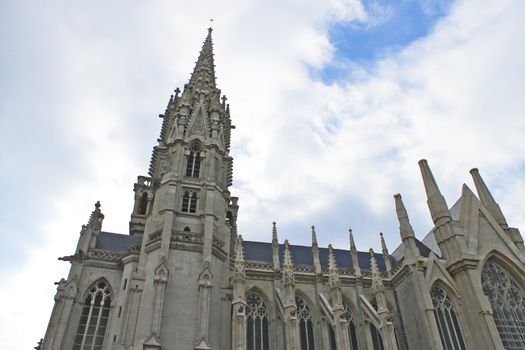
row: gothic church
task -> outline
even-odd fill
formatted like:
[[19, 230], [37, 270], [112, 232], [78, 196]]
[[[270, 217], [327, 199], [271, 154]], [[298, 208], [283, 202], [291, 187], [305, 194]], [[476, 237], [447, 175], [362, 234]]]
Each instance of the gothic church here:
[[80, 234], [74, 254], [60, 258], [71, 263], [70, 275], [58, 283], [54, 306], [41, 348], [47, 350], [142, 350], [151, 349], [174, 350], [210, 349], [219, 350], [462, 350], [525, 349], [525, 249], [521, 233], [508, 225], [504, 215], [476, 169], [470, 170], [478, 195], [465, 185], [460, 198], [452, 207], [448, 206], [425, 159], [419, 162], [429, 209], [435, 226], [426, 237], [416, 238], [400, 195], [394, 196], [402, 244], [390, 253], [381, 236], [382, 252], [359, 252], [349, 231], [349, 251], [318, 246], [313, 226], [311, 246], [301, 246], [279, 241], [277, 225], [273, 224], [271, 242], [244, 241], [237, 231], [238, 199], [230, 194], [233, 159], [230, 154], [231, 120], [230, 109], [215, 82], [212, 32], [210, 28], [189, 82], [169, 100], [163, 119], [158, 145], [154, 147], [148, 176], [139, 176], [134, 186], [134, 206], [129, 225], [129, 234], [117, 234], [103, 231], [103, 216], [99, 202]]

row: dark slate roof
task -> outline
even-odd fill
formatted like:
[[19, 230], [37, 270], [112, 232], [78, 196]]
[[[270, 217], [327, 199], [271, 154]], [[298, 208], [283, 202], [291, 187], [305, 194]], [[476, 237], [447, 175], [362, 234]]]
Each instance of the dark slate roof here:
[[426, 257], [427, 257], [431, 254], [430, 253], [432, 250], [421, 241], [417, 239], [416, 240], [416, 245], [419, 251], [421, 256]]
[[[246, 260], [260, 261], [269, 262], [273, 262], [272, 244], [267, 242], [243, 241], [243, 246]], [[296, 264], [313, 265], [313, 261], [312, 248], [309, 246], [289, 245], [293, 263]], [[351, 256], [349, 250], [333, 249], [338, 268], [353, 268]], [[370, 270], [370, 256], [368, 252], [358, 252], [359, 267], [366, 270]], [[322, 268], [328, 268], [328, 249], [319, 247], [319, 253], [320, 261]], [[374, 253], [377, 261], [380, 271], [386, 271], [384, 260], [382, 254]], [[281, 262], [284, 254], [284, 245], [280, 243], [279, 248]]]
[[105, 250], [114, 251], [127, 251], [128, 247], [132, 246], [138, 242], [142, 239], [142, 235], [131, 235], [119, 234], [101, 231], [97, 239], [96, 248]]
[[[416, 238], [415, 237], [416, 243], [416, 247], [418, 248], [420, 255], [424, 257], [428, 257], [432, 249], [430, 248], [424, 243]], [[391, 254], [392, 259], [393, 258], [394, 262], [398, 262], [404, 255], [404, 251], [403, 244], [400, 244]]]

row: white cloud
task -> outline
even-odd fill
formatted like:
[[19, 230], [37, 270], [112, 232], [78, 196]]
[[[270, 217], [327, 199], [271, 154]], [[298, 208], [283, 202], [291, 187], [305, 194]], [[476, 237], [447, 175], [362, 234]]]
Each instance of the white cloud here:
[[25, 300], [23, 311], [17, 302], [9, 303], [0, 319], [0, 342], [9, 349], [30, 348], [44, 333], [52, 304], [53, 282], [64, 276], [65, 263], [55, 261], [57, 256], [72, 254], [81, 224], [85, 223], [95, 201], [101, 199], [106, 231], [126, 232], [132, 203], [132, 185], [137, 175], [147, 173], [149, 155], [161, 124], [156, 115], [162, 113], [171, 89], [186, 82], [213, 15], [218, 86], [228, 95], [236, 128], [233, 133], [236, 187], [231, 191], [240, 197], [240, 229], [246, 239], [269, 240], [272, 220], [278, 220], [281, 238], [288, 237], [294, 243], [309, 244], [309, 226], [317, 223], [320, 243], [346, 247], [346, 228], [353, 226], [360, 249], [378, 245], [377, 233], [383, 229], [392, 250], [398, 239], [392, 195], [401, 191], [419, 237], [431, 226], [416, 161], [427, 157], [450, 206], [457, 197], [471, 167], [479, 167], [513, 226], [525, 227], [521, 198], [525, 195], [523, 133], [524, 108], [519, 97], [525, 83], [524, 50], [518, 38], [523, 31], [524, 5], [518, 1], [458, 2], [430, 35], [377, 65], [371, 72], [360, 72], [360, 79], [327, 86], [310, 78], [307, 65], [319, 67], [329, 62], [335, 52], [326, 35], [331, 20], [365, 19], [367, 15], [357, 1], [333, 1], [327, 2], [209, 2], [141, 4], [95, 2], [74, 5], [58, 2], [42, 7], [12, 3], [2, 6], [9, 18], [0, 25], [6, 54], [0, 56], [7, 82], [0, 83], [1, 136], [8, 146], [0, 154], [8, 169], [2, 180], [19, 190], [15, 196], [21, 207], [13, 208], [4, 200], [1, 212], [19, 211], [39, 224], [36, 232], [3, 214], [8, 227], [24, 226], [23, 236], [2, 231], [2, 241], [19, 242], [19, 254], [26, 257], [21, 265], [12, 267], [0, 292], [2, 300]]

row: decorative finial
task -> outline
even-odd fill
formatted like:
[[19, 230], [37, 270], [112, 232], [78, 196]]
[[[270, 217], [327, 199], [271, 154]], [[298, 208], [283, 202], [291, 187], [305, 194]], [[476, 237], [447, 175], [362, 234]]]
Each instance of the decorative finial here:
[[272, 241], [274, 242], [278, 242], [278, 237], [276, 225], [276, 224], [275, 220], [272, 224]]
[[329, 284], [331, 288], [336, 288], [340, 287], [339, 274], [336, 261], [335, 256], [333, 253], [333, 249], [332, 244], [328, 244], [328, 257], [329, 279]]
[[384, 254], [386, 253], [388, 256], [388, 251], [384, 237], [383, 233], [382, 232], [378, 233], [380, 234], [380, 238], [383, 255]]
[[101, 201], [97, 201], [95, 204], [95, 208], [98, 209], [99, 209], [101, 205], [100, 202]]
[[315, 226], [311, 226], [312, 244], [312, 246], [317, 246], [318, 244], [315, 230]]
[[210, 28], [209, 26], [208, 31], [211, 35], [211, 33], [213, 30], [212, 26], [213, 22], [214, 19], [212, 17], [210, 20]]
[[290, 250], [289, 249], [289, 243], [287, 239], [286, 238], [284, 245], [285, 246], [284, 253], [284, 261], [283, 266], [286, 267], [293, 267], [293, 264]]
[[370, 261], [372, 277], [372, 289], [374, 293], [383, 290], [383, 285], [381, 276], [377, 262], [374, 252], [372, 248], [369, 249], [370, 257]]
[[350, 250], [351, 252], [355, 252], [356, 250], [355, 242], [354, 239], [352, 229], [347, 230], [349, 231]]

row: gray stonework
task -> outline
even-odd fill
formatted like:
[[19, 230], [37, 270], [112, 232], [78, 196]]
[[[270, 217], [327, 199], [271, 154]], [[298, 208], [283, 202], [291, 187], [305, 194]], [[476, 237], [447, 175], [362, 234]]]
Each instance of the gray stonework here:
[[[525, 249], [520, 232], [509, 225], [476, 168], [471, 171], [477, 191], [477, 196], [464, 184], [461, 198], [449, 209], [425, 160], [419, 162], [434, 228], [421, 242], [416, 238], [400, 195], [394, 196], [402, 243], [390, 254], [381, 234], [382, 253], [358, 252], [350, 230], [348, 250], [318, 247], [315, 230], [312, 226], [312, 245], [308, 247], [279, 242], [277, 225], [273, 224], [271, 243], [243, 241], [237, 233], [238, 200], [230, 194], [233, 158], [229, 154], [232, 125], [229, 107], [216, 86], [210, 29], [190, 80], [182, 91], [176, 90], [165, 111], [158, 145], [154, 147], [149, 176], [139, 176], [134, 188], [134, 209], [131, 215], [129, 236], [102, 232], [103, 215], [99, 203], [82, 229], [75, 253], [60, 259], [71, 262], [69, 276], [58, 283], [54, 306], [42, 346], [46, 350], [93, 349], [137, 350], [142, 349], [182, 350], [195, 349], [239, 350], [254, 349], [254, 334], [262, 334], [261, 349], [307, 349], [334, 349], [344, 350], [367, 349], [525, 349], [525, 315], [520, 307], [525, 308]], [[504, 291], [510, 287], [514, 293], [503, 295], [518, 303], [516, 316], [522, 323], [516, 327], [497, 325], [495, 319], [498, 314], [490, 300]], [[445, 337], [439, 311], [448, 316], [459, 335]], [[499, 271], [495, 279], [508, 281], [491, 291], [488, 267]], [[255, 307], [252, 300], [257, 300], [262, 316], [258, 320], [248, 313]]]

